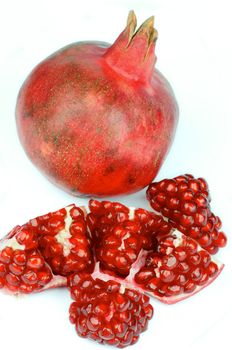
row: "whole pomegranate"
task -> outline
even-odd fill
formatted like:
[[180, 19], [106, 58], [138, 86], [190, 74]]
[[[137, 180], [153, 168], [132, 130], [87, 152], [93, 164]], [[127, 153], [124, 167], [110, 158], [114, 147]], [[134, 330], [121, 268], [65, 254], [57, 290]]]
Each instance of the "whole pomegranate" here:
[[74, 195], [94, 195], [101, 196], [135, 192], [149, 184], [156, 175], [163, 162], [172, 142], [178, 118], [178, 108], [171, 87], [164, 77], [154, 67], [156, 59], [154, 51], [157, 33], [153, 26], [154, 17], [149, 18], [136, 31], [136, 17], [132, 10], [129, 14], [126, 27], [112, 46], [99, 42], [78, 42], [65, 47], [47, 58], [34, 69], [21, 88], [17, 102], [16, 115], [19, 136], [26, 153], [35, 165], [53, 182]]

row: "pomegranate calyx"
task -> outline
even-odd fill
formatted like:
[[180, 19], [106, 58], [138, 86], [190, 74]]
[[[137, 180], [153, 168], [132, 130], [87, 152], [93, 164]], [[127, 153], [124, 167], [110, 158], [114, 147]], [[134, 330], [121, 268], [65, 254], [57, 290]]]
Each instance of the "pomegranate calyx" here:
[[130, 43], [133, 36], [134, 35], [137, 24], [137, 19], [135, 14], [133, 10], [131, 10], [128, 15], [127, 22], [127, 28], [129, 32], [128, 39], [128, 45], [127, 45], [128, 47]]
[[127, 78], [144, 83], [149, 83], [153, 74], [153, 70], [156, 59], [154, 51], [155, 43], [158, 37], [158, 33], [154, 27], [154, 16], [149, 17], [136, 31], [136, 25], [137, 23], [134, 11], [130, 11], [128, 16], [127, 25], [124, 31], [119, 36], [110, 48], [106, 52], [103, 57], [108, 65], [119, 74]]

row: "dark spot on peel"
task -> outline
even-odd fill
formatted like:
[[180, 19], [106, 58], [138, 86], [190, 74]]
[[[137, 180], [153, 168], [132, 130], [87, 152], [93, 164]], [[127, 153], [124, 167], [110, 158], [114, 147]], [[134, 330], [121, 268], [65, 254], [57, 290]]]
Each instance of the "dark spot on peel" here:
[[129, 185], [130, 184], [134, 184], [136, 181], [136, 179], [131, 175], [129, 175], [128, 180]]
[[56, 147], [59, 143], [59, 136], [57, 135], [56, 134], [53, 138], [53, 142], [55, 146], [56, 144]]
[[105, 170], [104, 175], [107, 175], [114, 172], [115, 168], [113, 165], [109, 165]]

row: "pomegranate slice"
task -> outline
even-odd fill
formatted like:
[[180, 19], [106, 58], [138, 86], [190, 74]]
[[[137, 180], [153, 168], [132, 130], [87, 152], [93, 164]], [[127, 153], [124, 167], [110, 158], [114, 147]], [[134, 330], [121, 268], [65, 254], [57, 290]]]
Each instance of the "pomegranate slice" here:
[[207, 286], [215, 280], [223, 269], [224, 264], [220, 263], [213, 259], [209, 253], [200, 247], [196, 240], [186, 236], [177, 230], [172, 230], [169, 234], [157, 237], [158, 241], [157, 250], [148, 254], [145, 263], [134, 276], [134, 281], [147, 292], [164, 303], [172, 304], [187, 298], [198, 292]]
[[187, 174], [170, 179], [167, 179], [150, 184], [147, 190], [147, 197], [153, 209], [161, 214], [168, 219], [171, 224], [184, 234], [197, 240], [200, 245], [211, 254], [217, 253], [218, 249], [225, 246], [227, 242], [226, 235], [220, 231], [222, 225], [220, 218], [212, 213], [210, 207], [210, 200], [207, 182], [201, 178], [196, 179], [191, 175]]
[[4, 238], [0, 242], [0, 288], [4, 287], [14, 293], [29, 293], [35, 291], [40, 291], [49, 288], [66, 285], [67, 281], [66, 276], [72, 273], [85, 270], [91, 272], [93, 268], [93, 263], [91, 247], [86, 225], [85, 218], [86, 214], [84, 208], [79, 208], [73, 204], [55, 212], [49, 213], [31, 220], [22, 226], [17, 226]]
[[149, 297], [134, 290], [122, 287], [119, 283], [112, 280], [104, 281], [86, 274], [73, 274], [68, 280], [69, 289], [74, 300], [69, 309], [71, 323], [75, 324], [78, 335], [89, 338], [103, 344], [112, 345], [122, 348], [134, 344], [138, 340], [140, 333], [146, 330], [149, 321], [153, 315], [153, 309], [149, 302]]
[[[202, 289], [212, 282], [220, 273], [224, 265], [212, 259], [209, 253], [200, 247], [199, 243], [195, 240], [174, 229], [172, 225], [164, 220], [161, 216], [143, 209], [131, 209], [119, 203], [106, 201], [101, 202], [94, 200], [90, 200], [89, 204], [90, 212], [87, 216], [87, 221], [94, 239], [95, 244], [96, 258], [100, 264], [100, 274], [94, 274], [96, 276], [107, 279], [107, 274], [113, 276], [115, 280], [131, 288], [138, 288], [151, 295], [163, 302], [171, 304], [184, 299], [194, 294]], [[100, 275], [104, 273], [104, 278]]]
[[156, 246], [156, 235], [160, 233], [170, 232], [171, 225], [165, 222], [161, 217], [143, 209], [130, 209], [120, 203], [105, 201], [90, 200], [89, 203], [90, 212], [87, 216], [87, 221], [92, 235], [95, 248], [96, 257], [100, 262], [101, 267], [113, 271], [120, 276], [127, 276], [130, 272], [131, 267], [137, 259], [142, 248], [147, 251], [155, 250]]

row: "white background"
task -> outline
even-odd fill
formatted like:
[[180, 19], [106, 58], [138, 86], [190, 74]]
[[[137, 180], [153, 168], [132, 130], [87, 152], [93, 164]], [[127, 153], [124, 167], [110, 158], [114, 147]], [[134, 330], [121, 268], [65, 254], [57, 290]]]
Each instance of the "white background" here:
[[[7, 233], [14, 225], [23, 223], [30, 218], [59, 208], [73, 202], [83, 204], [86, 200], [72, 197], [53, 186], [37, 171], [27, 158], [18, 140], [15, 125], [14, 112], [17, 94], [23, 81], [34, 66], [51, 53], [69, 43], [81, 40], [99, 40], [112, 42], [124, 28], [128, 11], [135, 9], [139, 23], [154, 14], [159, 35], [156, 53], [158, 58], [157, 67], [171, 82], [180, 106], [180, 119], [175, 141], [167, 159], [159, 174], [158, 179], [175, 176], [186, 172], [205, 177], [209, 183], [213, 200], [212, 209], [221, 217], [229, 239], [228, 246], [220, 252], [219, 258], [227, 264], [220, 277], [213, 284], [197, 295], [176, 305], [168, 306], [152, 300], [155, 313], [147, 331], [132, 349], [138, 349], [142, 347], [167, 350], [172, 349], [231, 349], [232, 277], [231, 226], [232, 194], [231, 178], [232, 124], [231, 90], [232, 70], [232, 37], [231, 1], [185, 0], [124, 0], [52, 1], [0, 0], [0, 37], [1, 41], [0, 72], [0, 235]], [[49, 348], [74, 350], [80, 348], [84, 350], [100, 349], [102, 346], [78, 337], [68, 319], [69, 296], [65, 288], [26, 297], [15, 298], [0, 293], [0, 347], [11, 350], [16, 348], [25, 350]], [[149, 207], [144, 198], [144, 190], [134, 195], [118, 198], [128, 205]]]

